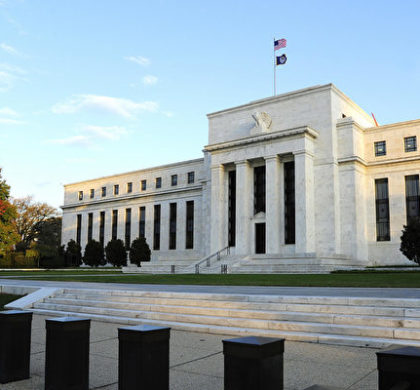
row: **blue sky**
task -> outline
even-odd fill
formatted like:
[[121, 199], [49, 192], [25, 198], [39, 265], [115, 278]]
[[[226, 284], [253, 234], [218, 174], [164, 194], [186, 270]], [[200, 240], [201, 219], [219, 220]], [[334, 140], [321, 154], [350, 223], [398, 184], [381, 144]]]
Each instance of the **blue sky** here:
[[419, 0], [391, 1], [224, 1], [214, 0], [206, 2], [193, 1], [27, 0], [0, 0], [0, 166], [15, 198], [29, 195], [58, 207], [64, 198], [62, 184], [179, 161], [201, 157], [201, 149], [207, 142], [207, 113], [273, 95], [273, 36], [287, 39], [287, 64], [278, 70], [278, 93], [332, 82], [368, 112], [374, 112], [379, 123], [383, 124], [420, 118], [420, 4]]

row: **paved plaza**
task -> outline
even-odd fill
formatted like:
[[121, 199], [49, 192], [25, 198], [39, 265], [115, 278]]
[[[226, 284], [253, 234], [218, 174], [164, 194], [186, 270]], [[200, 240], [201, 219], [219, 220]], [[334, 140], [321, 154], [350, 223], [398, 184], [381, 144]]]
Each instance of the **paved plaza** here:
[[[340, 387], [350, 390], [373, 390], [377, 388], [376, 349], [335, 346], [285, 341], [285, 389], [301, 390], [313, 384], [321, 384]], [[222, 340], [233, 337], [177, 331], [172, 330], [170, 342], [170, 390], [223, 390], [223, 363]], [[92, 321], [91, 325], [90, 350], [90, 389], [113, 390], [118, 389], [118, 328], [122, 325]], [[45, 319], [50, 317], [34, 314], [32, 328], [31, 367], [31, 379], [2, 385], [1, 390], [39, 390], [44, 389], [45, 343]]]

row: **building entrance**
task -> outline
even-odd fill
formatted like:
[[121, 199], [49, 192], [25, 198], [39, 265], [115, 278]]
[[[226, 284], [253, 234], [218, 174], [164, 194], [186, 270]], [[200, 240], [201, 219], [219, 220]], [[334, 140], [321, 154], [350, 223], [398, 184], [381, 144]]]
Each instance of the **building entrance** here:
[[266, 253], [266, 244], [265, 246], [266, 238], [266, 224], [264, 223], [256, 223], [255, 226], [255, 253], [258, 254], [262, 254]]

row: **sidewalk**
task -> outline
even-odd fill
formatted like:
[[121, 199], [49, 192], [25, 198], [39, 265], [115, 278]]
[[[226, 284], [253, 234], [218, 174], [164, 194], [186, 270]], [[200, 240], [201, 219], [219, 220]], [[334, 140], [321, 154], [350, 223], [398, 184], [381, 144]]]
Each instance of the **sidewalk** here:
[[[350, 390], [377, 390], [376, 349], [334, 346], [286, 341], [285, 346], [285, 390], [300, 390], [314, 384], [320, 384], [340, 387]], [[172, 330], [170, 344], [170, 390], [223, 390], [223, 363], [222, 340], [233, 337], [198, 333], [192, 333]], [[117, 329], [122, 325], [92, 321], [90, 337], [90, 389], [118, 390], [118, 346]], [[1, 385], [2, 390], [44, 390], [45, 340], [45, 319], [49, 317], [34, 314], [32, 328], [31, 369], [31, 378], [27, 380]]]

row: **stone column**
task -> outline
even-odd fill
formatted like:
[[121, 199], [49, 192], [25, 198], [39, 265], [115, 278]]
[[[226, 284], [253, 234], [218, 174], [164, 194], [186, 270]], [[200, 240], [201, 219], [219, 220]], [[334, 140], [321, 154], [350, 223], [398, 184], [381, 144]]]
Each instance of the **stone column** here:
[[139, 207], [141, 207], [137, 204], [138, 205], [133, 205], [131, 208], [131, 242], [132, 242], [137, 238], [139, 237]]
[[314, 189], [313, 166], [313, 158], [311, 154], [305, 151], [294, 153], [295, 167], [295, 213], [296, 219], [295, 221], [296, 227], [295, 253], [306, 253], [315, 252], [315, 240], [314, 217]]
[[280, 251], [280, 247], [284, 242], [284, 213], [283, 206], [284, 202], [283, 185], [283, 166], [278, 156], [270, 156], [265, 158], [266, 162], [266, 252], [269, 254], [278, 254]]
[[225, 170], [223, 165], [220, 165], [211, 167], [211, 238], [210, 236], [211, 243], [211, 253], [214, 253], [227, 245], [227, 239], [224, 235], [225, 227], [225, 184], [224, 182]]
[[[176, 237], [176, 249], [179, 250], [185, 250], [186, 240], [186, 201], [188, 201], [183, 199], [177, 202], [177, 223], [176, 232], [177, 230]], [[196, 200], [194, 200], [194, 203], [196, 203]]]
[[248, 161], [244, 160], [236, 163], [236, 254], [241, 255], [248, 255], [253, 252], [251, 244], [255, 241], [251, 236], [252, 229], [251, 228], [251, 222], [253, 211], [252, 199], [253, 199], [252, 191], [253, 173]]

